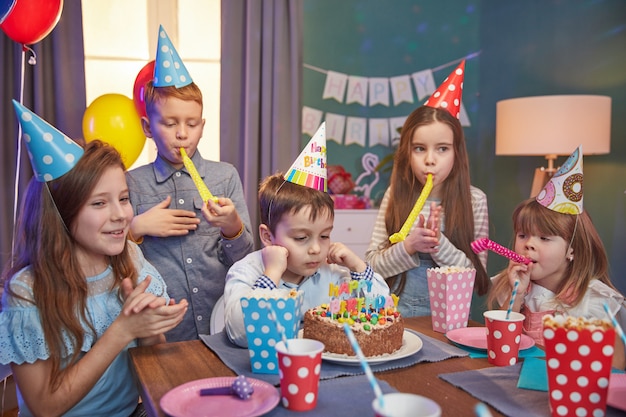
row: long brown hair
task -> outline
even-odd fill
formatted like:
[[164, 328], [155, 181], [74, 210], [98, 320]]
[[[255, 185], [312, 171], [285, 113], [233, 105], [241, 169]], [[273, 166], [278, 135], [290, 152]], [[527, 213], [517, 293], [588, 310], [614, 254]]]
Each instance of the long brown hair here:
[[[46, 343], [49, 350], [52, 367], [50, 381], [53, 390], [58, 389], [66, 368], [61, 369], [61, 365], [69, 358], [68, 366], [77, 361], [87, 332], [98, 336], [87, 312], [88, 284], [76, 258], [76, 242], [68, 231], [72, 230], [78, 214], [87, 201], [104, 172], [111, 167], [125, 168], [119, 153], [111, 146], [100, 141], [93, 141], [86, 144], [84, 154], [69, 172], [57, 179], [44, 183], [32, 178], [28, 186], [22, 204], [16, 230], [16, 243], [12, 263], [4, 270], [5, 290], [13, 296], [22, 298], [10, 290], [10, 280], [18, 272], [29, 264], [32, 270], [34, 302], [39, 311]], [[129, 277], [136, 284], [137, 274], [127, 244], [119, 255], [109, 257], [115, 279], [114, 288], [118, 288], [122, 278]], [[64, 343], [64, 336], [71, 339], [74, 352], [70, 358]], [[87, 331], [83, 327], [83, 323], [87, 325]]]
[[[407, 118], [402, 128], [400, 142], [396, 153], [390, 182], [391, 196], [385, 217], [387, 231], [390, 235], [399, 230], [408, 216], [424, 185], [415, 176], [411, 168], [412, 141], [415, 131], [420, 127], [438, 122], [448, 125], [453, 133], [453, 143], [455, 159], [451, 172], [441, 186], [441, 203], [445, 213], [445, 233], [449, 240], [470, 259], [476, 270], [475, 287], [479, 295], [486, 294], [489, 285], [487, 273], [479, 258], [472, 250], [470, 245], [474, 238], [474, 220], [470, 187], [469, 164], [464, 134], [460, 122], [445, 109], [422, 106], [412, 112]], [[397, 291], [402, 293], [406, 280], [406, 272], [387, 279], [390, 286], [394, 285], [396, 279], [401, 279]]]
[[[565, 305], [574, 306], [580, 303], [592, 279], [597, 279], [614, 289], [609, 276], [609, 264], [603, 243], [598, 234], [587, 211], [583, 211], [580, 215], [563, 214], [547, 208], [532, 198], [524, 201], [517, 206], [513, 213], [512, 219], [515, 236], [520, 233], [536, 236], [559, 236], [571, 245], [574, 257], [569, 263], [563, 278], [558, 285], [555, 294], [556, 301]], [[506, 268], [498, 274], [490, 293], [487, 302], [490, 307], [498, 307], [498, 296], [510, 292], [510, 287]]]

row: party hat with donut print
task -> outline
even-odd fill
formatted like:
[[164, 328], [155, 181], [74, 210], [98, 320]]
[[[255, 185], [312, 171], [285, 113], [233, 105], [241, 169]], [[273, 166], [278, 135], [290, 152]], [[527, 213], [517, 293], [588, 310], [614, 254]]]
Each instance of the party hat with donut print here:
[[35, 177], [39, 182], [47, 182], [61, 177], [73, 168], [84, 153], [83, 148], [71, 139], [18, 102], [13, 99], [13, 105], [23, 132], [22, 137], [27, 147], [29, 156]]
[[576, 215], [583, 211], [583, 178], [582, 159], [583, 155], [582, 146], [581, 144], [570, 156], [543, 188], [536, 198], [539, 203], [552, 210], [560, 213]]
[[284, 177], [287, 181], [312, 188], [320, 191], [327, 192], [327, 166], [326, 141], [325, 122], [323, 122], [314, 135], [293, 164]]
[[449, 111], [456, 119], [460, 118], [460, 112], [464, 77], [465, 71], [465, 60], [463, 60], [456, 68], [443, 82], [427, 100], [424, 104], [426, 106], [438, 108], [443, 108]]
[[159, 26], [158, 41], [155, 63], [153, 85], [156, 87], [174, 86], [178, 88], [191, 84], [193, 81], [182, 60], [178, 54], [162, 25]]

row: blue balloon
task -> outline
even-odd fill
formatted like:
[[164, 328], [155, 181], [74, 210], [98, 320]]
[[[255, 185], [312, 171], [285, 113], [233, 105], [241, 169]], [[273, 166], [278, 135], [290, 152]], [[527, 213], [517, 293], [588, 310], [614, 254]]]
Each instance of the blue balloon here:
[[0, 25], [10, 13], [12, 10], [17, 0], [0, 0]]

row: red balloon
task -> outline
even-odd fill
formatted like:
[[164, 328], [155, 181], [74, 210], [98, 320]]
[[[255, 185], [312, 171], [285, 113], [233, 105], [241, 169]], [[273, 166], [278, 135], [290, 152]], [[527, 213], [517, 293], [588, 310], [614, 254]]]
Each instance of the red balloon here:
[[154, 73], [155, 60], [152, 60], [145, 65], [140, 71], [137, 76], [135, 80], [133, 91], [133, 100], [136, 110], [140, 117], [147, 117], [145, 105], [145, 86], [147, 82], [153, 79]]
[[23, 44], [33, 44], [38, 42], [44, 38], [54, 29], [60, 18], [63, 5], [63, 0], [17, 0], [12, 10], [0, 26], [7, 35], [16, 42]]

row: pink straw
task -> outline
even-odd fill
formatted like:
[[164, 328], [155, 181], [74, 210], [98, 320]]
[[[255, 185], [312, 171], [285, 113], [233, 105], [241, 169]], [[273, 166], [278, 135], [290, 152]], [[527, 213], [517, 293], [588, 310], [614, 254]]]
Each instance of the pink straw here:
[[525, 256], [520, 255], [513, 251], [487, 238], [482, 238], [476, 240], [471, 243], [471, 248], [475, 253], [479, 253], [486, 250], [490, 250], [513, 261], [518, 263], [529, 264], [533, 261]]

